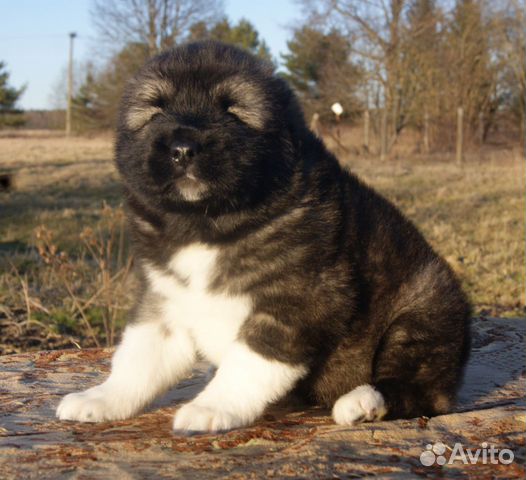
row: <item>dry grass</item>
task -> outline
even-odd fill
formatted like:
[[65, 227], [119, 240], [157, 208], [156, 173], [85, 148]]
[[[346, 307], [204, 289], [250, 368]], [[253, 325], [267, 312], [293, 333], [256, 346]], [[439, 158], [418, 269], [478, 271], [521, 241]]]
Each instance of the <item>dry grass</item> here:
[[447, 259], [460, 277], [478, 312], [509, 316], [523, 316], [525, 303], [525, 230], [524, 217], [525, 195], [524, 181], [525, 175], [524, 163], [519, 155], [501, 155], [499, 162], [471, 163], [459, 168], [450, 162], [431, 163], [420, 160], [379, 164], [378, 162], [351, 162], [352, 168], [396, 204], [423, 232], [434, 248]]
[[31, 245], [33, 229], [41, 223], [52, 229], [62, 245], [67, 244], [70, 248], [77, 240], [78, 235], [84, 226], [92, 225], [97, 216], [103, 201], [116, 206], [120, 201], [116, 172], [112, 164], [112, 142], [110, 138], [75, 138], [67, 139], [54, 135], [45, 137], [37, 133], [35, 137], [0, 137], [0, 172], [10, 172], [14, 174], [15, 189], [9, 194], [3, 194], [0, 198], [1, 211], [0, 224], [0, 249], [11, 243], [21, 247]]
[[[127, 280], [126, 243], [119, 240], [121, 224], [120, 193], [116, 174], [112, 164], [112, 138], [63, 138], [38, 132], [21, 136], [0, 135], [0, 173], [11, 172], [15, 174], [15, 190], [0, 195], [0, 353], [38, 348], [111, 344], [123, 322], [125, 309], [128, 304], [131, 278]], [[525, 170], [521, 154], [510, 150], [490, 150], [471, 155], [463, 167], [454, 166], [452, 159], [443, 156], [402, 158], [401, 154], [386, 162], [348, 155], [345, 163], [394, 202], [420, 227], [436, 250], [446, 257], [457, 271], [473, 301], [477, 312], [523, 317], [525, 304], [524, 241]], [[346, 141], [358, 133], [343, 132]]]
[[27, 349], [80, 345], [84, 346], [111, 345], [123, 323], [125, 310], [129, 304], [129, 282], [127, 276], [130, 266], [127, 258], [119, 187], [115, 170], [112, 163], [112, 138], [78, 138], [66, 139], [52, 135], [48, 137], [38, 133], [32, 136], [14, 137], [6, 136], [0, 137], [0, 171], [14, 173], [15, 190], [0, 195], [0, 329], [0, 353]]

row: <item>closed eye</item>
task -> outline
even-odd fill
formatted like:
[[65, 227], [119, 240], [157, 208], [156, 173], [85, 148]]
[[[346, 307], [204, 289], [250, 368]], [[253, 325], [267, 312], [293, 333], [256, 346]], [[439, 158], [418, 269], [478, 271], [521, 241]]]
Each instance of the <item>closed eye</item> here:
[[225, 95], [224, 95], [219, 98], [219, 103], [220, 109], [224, 112], [228, 112], [229, 108], [233, 106], [234, 105], [234, 101], [229, 97]]
[[166, 106], [166, 102], [165, 98], [161, 97], [157, 97], [154, 101], [151, 102], [152, 106], [162, 109], [164, 109]]
[[231, 107], [226, 111], [226, 115], [230, 118], [238, 123], [244, 124], [244, 123], [235, 112], [234, 109], [236, 107]]
[[235, 110], [235, 103], [231, 98], [225, 96], [225, 97], [221, 98], [220, 101], [220, 108], [223, 113], [230, 118], [234, 119], [235, 121], [240, 122], [242, 123], [240, 119], [236, 114], [234, 110]]

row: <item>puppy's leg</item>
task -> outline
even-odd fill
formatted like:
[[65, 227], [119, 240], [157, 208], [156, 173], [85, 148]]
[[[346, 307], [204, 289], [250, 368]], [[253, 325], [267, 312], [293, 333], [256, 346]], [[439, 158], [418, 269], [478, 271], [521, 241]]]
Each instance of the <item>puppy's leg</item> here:
[[194, 432], [215, 431], [221, 431], [243, 426], [250, 424], [263, 413], [266, 406], [284, 396], [307, 371], [306, 367], [299, 365], [293, 365], [265, 358], [242, 343], [236, 342], [219, 366], [215, 376], [206, 388], [191, 402], [181, 407], [175, 416], [173, 426], [176, 431]]
[[57, 409], [57, 417], [63, 420], [73, 420], [89, 422], [124, 419], [132, 416], [142, 409], [158, 395], [188, 374], [195, 360], [195, 351], [192, 340], [184, 330], [169, 332], [160, 323], [150, 322], [131, 324], [125, 330], [122, 342], [117, 349], [112, 360], [112, 370], [110, 376], [104, 383], [82, 392], [69, 394], [63, 398]]
[[385, 401], [381, 393], [370, 385], [365, 384], [355, 388], [348, 393], [338, 398], [334, 405], [332, 412], [333, 417], [336, 423], [342, 425], [351, 425], [359, 422], [380, 420], [385, 416], [386, 412]]
[[469, 339], [466, 335], [467, 323], [466, 313], [453, 312], [446, 318], [449, 324], [440, 317], [434, 318], [430, 313], [424, 320], [419, 313], [408, 312], [402, 315], [394, 322], [384, 335], [375, 355], [371, 385], [361, 385], [339, 398], [333, 407], [333, 416], [337, 424], [350, 425], [359, 422], [383, 419], [410, 418], [423, 415], [430, 416], [448, 413], [454, 404], [456, 392], [461, 380], [463, 368], [469, 351]]

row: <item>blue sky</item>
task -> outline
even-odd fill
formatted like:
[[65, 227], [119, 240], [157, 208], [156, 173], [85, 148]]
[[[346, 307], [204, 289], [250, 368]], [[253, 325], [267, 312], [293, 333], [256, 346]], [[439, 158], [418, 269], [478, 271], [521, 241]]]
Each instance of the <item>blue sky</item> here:
[[[10, 83], [16, 87], [27, 83], [27, 89], [20, 102], [20, 106], [25, 109], [43, 109], [53, 107], [52, 90], [59, 82], [67, 63], [68, 49], [68, 32], [73, 31], [79, 33], [75, 43], [75, 59], [80, 62], [97, 55], [97, 44], [89, 13], [91, 0], [0, 0], [0, 15], [2, 19], [2, 28], [0, 32], [0, 60], [6, 62], [10, 74]], [[269, 45], [275, 57], [286, 50], [286, 42], [290, 35], [289, 27], [302, 17], [300, 7], [292, 0], [267, 0], [263, 2], [253, 2], [245, 0], [224, 0], [226, 15], [235, 22], [243, 17], [251, 21]]]

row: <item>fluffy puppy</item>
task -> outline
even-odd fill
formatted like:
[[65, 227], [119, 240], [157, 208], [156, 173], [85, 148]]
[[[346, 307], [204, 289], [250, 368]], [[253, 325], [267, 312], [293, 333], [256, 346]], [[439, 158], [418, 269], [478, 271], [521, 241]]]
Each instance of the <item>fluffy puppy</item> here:
[[393, 205], [340, 166], [337, 160], [307, 128], [293, 92], [269, 65], [239, 49], [209, 41], [177, 47], [151, 60], [128, 86], [120, 112], [116, 149], [117, 165], [125, 187], [132, 241], [141, 284], [140, 295], [113, 360], [110, 377], [99, 386], [64, 397], [57, 410], [59, 419], [97, 422], [134, 416], [161, 393], [188, 375], [199, 356], [218, 366], [214, 377], [198, 396], [175, 413], [173, 428], [185, 432], [222, 431], [254, 423], [268, 405], [292, 391], [313, 403], [331, 407], [334, 419], [339, 424], [447, 413], [452, 407], [468, 353], [470, 308], [452, 272], [426, 242], [420, 233]]

